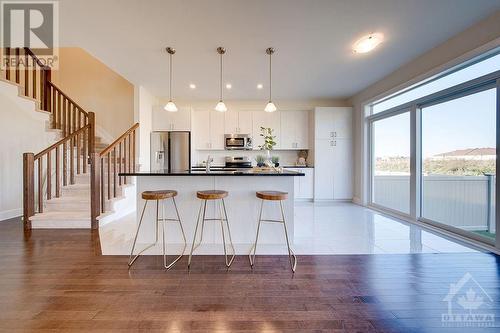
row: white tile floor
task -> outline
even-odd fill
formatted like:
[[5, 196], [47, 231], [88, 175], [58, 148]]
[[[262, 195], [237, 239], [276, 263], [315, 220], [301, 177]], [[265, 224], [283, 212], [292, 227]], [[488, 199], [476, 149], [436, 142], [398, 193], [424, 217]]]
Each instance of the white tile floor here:
[[[474, 252], [478, 251], [424, 230], [417, 226], [384, 216], [373, 210], [349, 203], [321, 203], [297, 202], [295, 208], [295, 231], [293, 248], [297, 254], [379, 254], [383, 253], [394, 254], [419, 253], [459, 252]], [[129, 254], [135, 230], [135, 213], [103, 226], [100, 230], [101, 247], [104, 255]], [[263, 245], [258, 247], [257, 254], [285, 254], [286, 246]], [[209, 244], [201, 245], [196, 254], [220, 254], [221, 250], [220, 245]], [[237, 254], [247, 254], [248, 246], [236, 247]], [[160, 246], [147, 254], [159, 254]], [[169, 251], [178, 252], [177, 246], [171, 246]]]

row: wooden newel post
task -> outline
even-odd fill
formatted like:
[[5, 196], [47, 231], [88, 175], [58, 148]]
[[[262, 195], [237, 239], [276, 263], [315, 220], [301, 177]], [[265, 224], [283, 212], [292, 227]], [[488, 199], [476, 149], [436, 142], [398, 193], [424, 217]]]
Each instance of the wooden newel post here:
[[100, 164], [100, 154], [95, 152], [90, 155], [91, 162], [90, 167], [90, 174], [91, 180], [90, 178], [91, 194], [91, 225], [92, 229], [98, 229], [99, 226], [97, 218], [100, 214], [100, 169], [101, 169]]
[[34, 215], [35, 206], [34, 197], [35, 190], [34, 187], [34, 153], [24, 153], [23, 156], [23, 217], [24, 229], [31, 229], [30, 217]]
[[43, 110], [50, 112], [52, 112], [51, 103], [51, 87], [49, 83], [51, 82], [51, 69], [49, 66], [45, 66], [44, 69], [44, 74], [45, 72], [44, 79], [44, 83], [43, 81], [44, 87], [44, 91]]
[[95, 113], [93, 112], [88, 112], [88, 124], [90, 124], [90, 126], [88, 138], [89, 142], [88, 141], [89, 151], [89, 156], [95, 152]]
[[89, 111], [88, 116], [88, 123], [90, 126], [88, 133], [88, 146], [90, 162], [90, 170], [91, 200], [91, 225], [92, 229], [98, 229], [98, 222], [97, 218], [100, 214], [100, 168], [100, 154], [95, 152], [95, 113]]

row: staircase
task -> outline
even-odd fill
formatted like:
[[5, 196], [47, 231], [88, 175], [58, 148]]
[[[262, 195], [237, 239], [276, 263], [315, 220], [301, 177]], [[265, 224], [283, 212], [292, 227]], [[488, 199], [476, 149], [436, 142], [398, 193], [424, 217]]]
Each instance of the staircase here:
[[3, 72], [2, 79], [19, 87], [19, 96], [34, 100], [36, 108], [49, 113], [50, 117], [48, 130], [58, 132], [60, 140], [37, 154], [23, 153], [23, 174], [24, 224], [26, 229], [33, 228], [97, 228], [100, 217], [104, 219], [110, 216], [130, 189], [131, 185], [127, 178], [117, 176], [121, 170], [131, 171], [135, 166], [135, 143], [137, 124], [133, 126], [110, 145], [106, 144], [100, 137], [95, 135], [95, 115], [91, 112], [87, 112], [51, 81], [51, 69], [43, 64], [29, 48], [17, 48], [13, 50], [6, 49], [6, 56], [14, 65]]

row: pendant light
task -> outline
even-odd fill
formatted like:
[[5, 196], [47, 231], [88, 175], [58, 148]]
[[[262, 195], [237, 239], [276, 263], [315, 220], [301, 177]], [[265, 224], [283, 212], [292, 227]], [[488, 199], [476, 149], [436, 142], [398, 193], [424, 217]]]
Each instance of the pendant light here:
[[266, 106], [265, 107], [264, 111], [269, 112], [273, 112], [277, 110], [276, 106], [275, 105], [272, 101], [272, 56], [275, 51], [275, 49], [271, 47], [270, 47], [266, 49], [266, 54], [270, 55], [269, 56], [269, 100]]
[[164, 109], [169, 112], [177, 112], [178, 110], [177, 106], [175, 104], [172, 100], [172, 56], [175, 54], [176, 50], [170, 47], [167, 47], [166, 50], [169, 54], [169, 99], [168, 103], [164, 106]]
[[227, 111], [227, 107], [223, 101], [223, 56], [226, 52], [226, 49], [222, 47], [217, 47], [217, 51], [220, 56], [220, 99], [218, 103], [216, 104], [215, 109], [216, 111], [223, 112]]

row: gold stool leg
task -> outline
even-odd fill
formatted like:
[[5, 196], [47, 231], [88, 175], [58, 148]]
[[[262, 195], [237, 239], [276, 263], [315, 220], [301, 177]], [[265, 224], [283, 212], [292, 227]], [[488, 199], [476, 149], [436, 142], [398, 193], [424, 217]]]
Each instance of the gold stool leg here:
[[289, 241], [286, 223], [283, 207], [281, 199], [280, 201], [280, 207], [282, 218], [284, 229], [287, 244], [289, 256], [289, 259], [291, 267], [292, 272], [295, 272], [297, 263], [297, 259], [296, 256], [290, 246]]
[[131, 267], [132, 265], [141, 254], [158, 243], [158, 227], [159, 229], [158, 220], [158, 213], [159, 215], [158, 206], [158, 201], [157, 199], [156, 212], [156, 222], [155, 226], [156, 232], [155, 231], [156, 238], [154, 243], [146, 247], [142, 250], [136, 255], [132, 258], [133, 254], [136, 244], [138, 236], [143, 219], [146, 207], [147, 207], [148, 200], [146, 200], [142, 211], [140, 220], [137, 229], [133, 244], [129, 258], [129, 261], [128, 266]]
[[165, 204], [163, 204], [163, 246], [164, 266], [167, 270], [171, 268], [177, 261], [181, 259], [185, 252], [186, 247], [187, 243], [184, 231], [178, 210], [176, 203], [175, 198], [172, 197], [173, 203], [175, 208], [177, 219], [176, 221], [178, 221], [180, 227], [184, 242], [183, 250], [179, 256], [169, 264], [167, 264], [166, 246], [165, 237], [165, 224], [167, 221], [165, 213]]
[[[231, 236], [226, 209], [225, 206], [224, 199], [221, 199], [221, 202], [219, 202], [220, 219], [224, 251], [226, 268], [227, 267], [229, 268], [234, 260], [235, 256], [235, 251]], [[230, 260], [228, 261], [226, 245], [225, 239], [224, 224], [223, 220], [225, 220], [228, 232], [229, 240], [232, 251], [232, 255]]]
[[[249, 255], [249, 259], [251, 268], [253, 268], [254, 262], [255, 262], [256, 248], [257, 245], [260, 228], [262, 215], [263, 207], [264, 200], [261, 200], [260, 212], [259, 215], [258, 224], [255, 242], [250, 251]], [[252, 256], [252, 252], [253, 250], [253, 254]]]
[[[192, 257], [194, 250], [201, 244], [203, 236], [204, 223], [206, 210], [207, 200], [205, 200], [201, 202], [201, 203], [197, 219], [197, 223], [195, 229], [194, 235], [193, 237], [193, 241], [190, 253], [188, 260], [188, 268], [189, 270], [192, 258]], [[200, 222], [200, 218], [202, 211], [203, 208], [202, 223], [201, 234], [199, 243], [195, 246], [197, 233]]]

